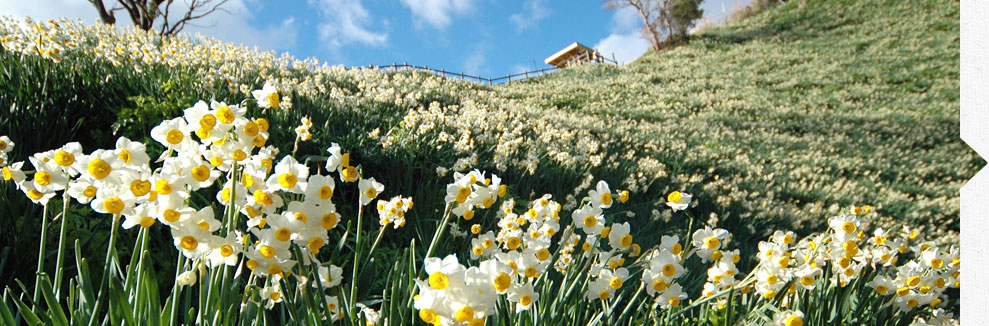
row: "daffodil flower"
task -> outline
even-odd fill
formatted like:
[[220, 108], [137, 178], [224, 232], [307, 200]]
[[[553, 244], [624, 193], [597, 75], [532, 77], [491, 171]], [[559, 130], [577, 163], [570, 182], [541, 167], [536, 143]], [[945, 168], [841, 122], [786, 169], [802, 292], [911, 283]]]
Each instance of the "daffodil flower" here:
[[326, 295], [324, 298], [327, 308], [330, 312], [331, 321], [335, 321], [339, 320], [340, 308], [339, 301], [338, 297]]
[[124, 229], [129, 229], [135, 226], [139, 225], [144, 228], [152, 227], [157, 221], [155, 217], [153, 204], [145, 203], [136, 206], [132, 213], [124, 215], [124, 219], [121, 225]]
[[133, 141], [125, 137], [119, 137], [116, 142], [114, 152], [119, 160], [126, 166], [134, 168], [145, 166], [150, 162], [150, 158], [146, 152], [146, 145], [142, 143]]
[[588, 284], [588, 288], [585, 294], [585, 300], [594, 300], [598, 299], [604, 301], [609, 301], [614, 295], [615, 290], [610, 286], [611, 280], [603, 277], [599, 277], [595, 279], [595, 280]]
[[674, 212], [687, 209], [693, 196], [691, 194], [685, 193], [679, 191], [675, 191], [670, 193], [667, 197], [667, 205], [672, 208]]
[[429, 287], [438, 290], [443, 290], [454, 284], [463, 284], [463, 273], [466, 269], [459, 264], [455, 255], [449, 255], [442, 259], [434, 257], [425, 258], [424, 267], [427, 274]]
[[668, 309], [673, 307], [677, 307], [681, 306], [682, 300], [687, 299], [687, 294], [682, 291], [682, 287], [678, 284], [672, 284], [657, 298], [657, 302], [659, 302], [662, 309]]
[[803, 319], [804, 315], [801, 311], [793, 310], [788, 310], [777, 313], [774, 317], [772, 326], [802, 326], [804, 323]]
[[279, 108], [281, 101], [278, 91], [271, 83], [266, 82], [263, 86], [261, 90], [255, 90], [251, 92], [252, 96], [254, 97], [257, 102], [258, 106], [263, 109], [274, 108]]
[[210, 246], [211, 233], [196, 224], [190, 223], [181, 223], [171, 229], [174, 245], [184, 256], [190, 259], [199, 259], [211, 249]]
[[516, 312], [519, 313], [530, 309], [539, 298], [539, 293], [535, 293], [532, 283], [528, 283], [512, 288], [509, 293], [508, 301], [514, 304]]
[[716, 251], [720, 250], [726, 242], [730, 235], [727, 230], [721, 229], [713, 229], [707, 225], [704, 229], [699, 229], [693, 233], [692, 239], [692, 243], [696, 250], [696, 254], [705, 262], [712, 260], [712, 254]]
[[160, 197], [154, 204], [152, 211], [151, 211], [160, 222], [171, 227], [179, 227], [189, 220], [196, 211], [185, 203], [185, 200], [178, 196], [170, 196], [168, 197]]
[[327, 171], [335, 171], [342, 172], [342, 169], [349, 164], [349, 155], [347, 160], [344, 159], [341, 147], [336, 143], [332, 143], [330, 147], [325, 150], [331, 154], [327, 159], [325, 167]]
[[573, 219], [581, 228], [584, 233], [588, 235], [599, 235], [603, 230], [605, 221], [600, 208], [592, 205], [585, 205], [573, 212]]
[[189, 270], [182, 273], [177, 277], [175, 283], [177, 287], [194, 285], [197, 281], [197, 272], [193, 270]]
[[266, 309], [272, 309], [276, 303], [282, 302], [283, 295], [280, 287], [278, 282], [273, 282], [268, 286], [262, 288], [260, 294], [264, 301]]
[[157, 141], [168, 149], [178, 152], [184, 152], [192, 149], [195, 145], [187, 131], [188, 125], [183, 117], [163, 121], [151, 130], [151, 138]]
[[95, 185], [95, 181], [87, 178], [77, 178], [77, 179], [70, 181], [67, 191], [70, 197], [74, 199], [79, 203], [85, 205], [89, 204], [96, 196], [98, 189]]
[[48, 201], [55, 196], [55, 192], [48, 189], [40, 189], [36, 188], [34, 182], [27, 180], [23, 180], [16, 185], [33, 203], [43, 205], [47, 204]]
[[633, 237], [630, 233], [631, 225], [627, 222], [620, 224], [612, 224], [612, 228], [608, 236], [609, 240], [609, 244], [612, 248], [619, 249], [624, 249], [628, 248], [632, 245], [633, 241]]
[[51, 160], [45, 161], [41, 161], [33, 156], [28, 158], [29, 160], [35, 168], [35, 172], [31, 181], [34, 189], [43, 192], [51, 192], [53, 193], [65, 189], [68, 185], [68, 179], [64, 171]]
[[[343, 269], [339, 267], [334, 265], [329, 266], [320, 266], [318, 269], [318, 273], [322, 286], [326, 288], [332, 288], [342, 283], [343, 275]], [[313, 286], [316, 286], [316, 282], [313, 282]]]
[[100, 187], [95, 199], [91, 201], [90, 206], [95, 212], [106, 214], [121, 214], [123, 215], [132, 214], [136, 202], [135, 198], [127, 188], [121, 185], [107, 183]]
[[216, 117], [217, 123], [215, 127], [224, 132], [232, 128], [237, 125], [242, 125], [246, 122], [246, 118], [244, 118], [247, 108], [236, 105], [229, 105], [224, 102], [211, 101], [210, 104], [211, 111]]
[[82, 164], [84, 156], [81, 145], [77, 142], [70, 142], [57, 149], [52, 153], [51, 162], [60, 167], [62, 172], [71, 177], [76, 177], [86, 168]]
[[4, 153], [8, 153], [12, 151], [15, 146], [15, 144], [7, 135], [3, 135], [1, 136], [0, 137], [0, 152]]
[[601, 179], [596, 185], [595, 189], [590, 190], [588, 195], [590, 198], [592, 205], [602, 208], [608, 208], [612, 206], [613, 200], [613, 195], [610, 190], [610, 188], [606, 182]]
[[295, 158], [290, 155], [283, 158], [275, 167], [274, 173], [266, 180], [267, 189], [270, 191], [280, 190], [293, 193], [301, 194], [305, 193], [306, 184], [309, 174], [309, 169], [303, 165], [297, 162]]
[[371, 202], [375, 198], [384, 190], [384, 185], [377, 182], [373, 177], [368, 179], [361, 179], [358, 186], [360, 192], [360, 196], [359, 201], [361, 206], [365, 206]]
[[223, 265], [232, 266], [236, 266], [239, 260], [239, 256], [242, 250], [243, 246], [239, 244], [238, 237], [236, 232], [229, 232], [226, 237], [222, 237], [214, 235], [210, 237], [209, 247], [211, 248], [207, 254], [206, 258], [210, 267], [217, 267]]
[[333, 178], [329, 176], [319, 175], [310, 175], [307, 181], [307, 187], [305, 193], [305, 199], [307, 202], [311, 202], [317, 205], [325, 204], [331, 202], [331, 198], [334, 193], [336, 185]]

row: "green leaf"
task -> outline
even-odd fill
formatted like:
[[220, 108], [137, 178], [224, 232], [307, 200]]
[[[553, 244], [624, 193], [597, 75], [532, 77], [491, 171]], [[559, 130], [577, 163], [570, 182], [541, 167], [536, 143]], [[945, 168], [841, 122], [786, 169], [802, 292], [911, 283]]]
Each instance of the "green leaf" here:
[[173, 318], [172, 313], [171, 314], [173, 302], [171, 295], [167, 301], [166, 299], [166, 304], [162, 308], [160, 314], [159, 320], [159, 324], [164, 325], [172, 325]]
[[142, 286], [147, 299], [149, 311], [142, 315], [142, 319], [150, 320], [154, 326], [160, 324], [160, 319], [151, 317], [160, 316], [163, 310], [159, 299], [160, 297], [158, 289], [158, 279], [154, 270], [150, 265], [150, 262], [145, 262], [143, 275]]
[[77, 278], [83, 295], [81, 298], [83, 304], [79, 309], [86, 311], [91, 311], [95, 309], [95, 297], [91, 283], [91, 279], [86, 259], [81, 257], [82, 250], [80, 248], [80, 241], [76, 239], [75, 244], [76, 262], [78, 274]]
[[[14, 301], [18, 308], [18, 312], [24, 319], [29, 325], [43, 325], [42, 320], [38, 316], [34, 314], [28, 306], [14, 295], [11, 295], [10, 298]], [[10, 288], [6, 288], [6, 292], [10, 292]]]
[[43, 296], [48, 306], [48, 313], [53, 316], [56, 325], [68, 325], [69, 322], [63, 309], [59, 302], [56, 300], [49, 277], [45, 274], [41, 274], [40, 277], [41, 284], [39, 285], [42, 291]]
[[127, 298], [122, 289], [123, 286], [118, 278], [111, 277], [109, 284], [110, 298], [109, 296], [110, 314], [111, 320], [114, 325], [123, 323], [127, 325], [136, 325], [134, 317], [132, 313], [132, 306], [128, 303]]
[[6, 298], [8, 294], [6, 290], [3, 296], [3, 300], [0, 300], [0, 318], [4, 323], [6, 325], [16, 325], [14, 318], [6, 303]]

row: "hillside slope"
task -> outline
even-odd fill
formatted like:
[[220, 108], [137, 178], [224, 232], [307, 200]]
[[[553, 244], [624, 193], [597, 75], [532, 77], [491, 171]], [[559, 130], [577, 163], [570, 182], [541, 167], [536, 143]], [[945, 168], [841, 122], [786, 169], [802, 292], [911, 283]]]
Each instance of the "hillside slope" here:
[[616, 142], [662, 162], [667, 168], [651, 172], [673, 188], [695, 189], [718, 208], [741, 207], [744, 216], [781, 217], [819, 225], [820, 218], [850, 205], [877, 204], [883, 216], [958, 231], [958, 189], [985, 163], [959, 139], [959, 64], [958, 3], [953, 1], [811, 1], [801, 8], [796, 1], [739, 23], [706, 29], [685, 45], [666, 52], [646, 55], [626, 67], [583, 67], [512, 85], [504, 89], [504, 96], [519, 98], [535, 108], [531, 117], [543, 116], [576, 127], [612, 133]]
[[[272, 139], [295, 139], [293, 129], [305, 115], [312, 119], [314, 140], [300, 143], [298, 156], [323, 155], [333, 141], [353, 152], [352, 161], [387, 186], [386, 196], [413, 196], [417, 204], [407, 227], [390, 235], [385, 244], [403, 245], [416, 235], [431, 234], [443, 209], [442, 190], [451, 177], [439, 171], [473, 168], [499, 173], [520, 205], [547, 192], [571, 210], [595, 180], [608, 180], [612, 190], [631, 190], [630, 205], [609, 220], [632, 218], [636, 228], [653, 234], [685, 229], [691, 220], [718, 221], [741, 241], [764, 239], [773, 227], [791, 228], [804, 233], [821, 229], [823, 218], [845, 212], [853, 205], [876, 205], [879, 225], [920, 227], [924, 237], [952, 243], [958, 232], [958, 190], [985, 162], [960, 141], [958, 125], [959, 5], [954, 1], [811, 1], [801, 8], [795, 1], [737, 24], [707, 29], [685, 45], [666, 52], [648, 55], [624, 67], [590, 66], [569, 69], [514, 84], [487, 86], [414, 72], [389, 73], [346, 69], [204, 39], [160, 38], [153, 34], [63, 21], [22, 30], [16, 22], [4, 21], [0, 30], [0, 107], [11, 109], [0, 117], [0, 135], [9, 135], [19, 144], [11, 154], [12, 162], [71, 141], [82, 141], [85, 151], [111, 147], [118, 135], [148, 142], [152, 153], [162, 148], [148, 137], [151, 128], [204, 98], [248, 106], [251, 115], [269, 119]], [[36, 242], [37, 221], [22, 217], [41, 215], [8, 183], [3, 183], [0, 244], [30, 256]], [[109, 228], [107, 219], [80, 219], [71, 227], [70, 237], [80, 239], [87, 258], [102, 259], [99, 245]], [[289, 110], [260, 110], [249, 93], [269, 82], [292, 102]], [[665, 195], [676, 189], [696, 195], [690, 218], [670, 217]], [[337, 207], [344, 216], [355, 216], [356, 204], [343, 202]], [[161, 236], [151, 246], [172, 247], [168, 236]], [[291, 154], [292, 142], [269, 144]], [[643, 236], [643, 248], [659, 240]], [[41, 120], [50, 128], [43, 133], [36, 131]], [[570, 213], [563, 213], [560, 224], [570, 223]], [[478, 218], [488, 229], [495, 219]], [[27, 269], [12, 274], [30, 275]]]

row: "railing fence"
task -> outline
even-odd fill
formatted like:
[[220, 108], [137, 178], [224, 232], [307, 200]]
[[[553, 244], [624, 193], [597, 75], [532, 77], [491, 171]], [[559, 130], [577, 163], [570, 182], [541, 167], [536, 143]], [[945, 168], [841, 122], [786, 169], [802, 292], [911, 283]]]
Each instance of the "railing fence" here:
[[[505, 76], [496, 78], [488, 78], [480, 76], [469, 75], [462, 72], [451, 72], [444, 69], [436, 69], [425, 66], [417, 66], [406, 63], [398, 64], [397, 62], [390, 65], [376, 65], [357, 67], [351, 68], [367, 68], [385, 71], [408, 71], [415, 70], [424, 71], [448, 78], [455, 78], [491, 85], [518, 81], [552, 72], [563, 68], [557, 67], [544, 68], [537, 70], [527, 71], [515, 74], [509, 74]], [[581, 53], [574, 59], [574, 63], [586, 63], [590, 62], [611, 64], [618, 65], [616, 60], [603, 57], [596, 51], [593, 53]]]

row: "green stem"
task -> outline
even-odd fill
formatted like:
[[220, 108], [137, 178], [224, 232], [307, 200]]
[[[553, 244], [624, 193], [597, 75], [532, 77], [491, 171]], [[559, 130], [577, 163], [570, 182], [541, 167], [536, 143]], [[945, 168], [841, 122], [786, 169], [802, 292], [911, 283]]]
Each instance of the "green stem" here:
[[[255, 279], [255, 275], [252, 271], [245, 286], [242, 295], [241, 305], [241, 309], [239, 311], [239, 315], [242, 323], [245, 319], [245, 314], [248, 308], [247, 304], [249, 297], [249, 291], [253, 285]], [[256, 309], [252, 311], [256, 313], [253, 317], [255, 321], [258, 319], [258, 314]]]
[[451, 208], [447, 204], [445, 211], [443, 219], [437, 227], [436, 230], [425, 255], [424, 258], [429, 258], [432, 254], [435, 249], [439, 241], [446, 232], [443, 232], [444, 226], [448, 223], [451, 216]]
[[322, 283], [318, 272], [319, 264], [314, 268], [309, 269], [309, 275], [313, 278], [318, 289], [318, 299], [322, 306], [320, 309], [324, 311], [327, 320], [332, 320], [332, 313], [328, 306], [328, 302], [326, 302], [326, 294], [325, 289]]
[[198, 265], [204, 263], [198, 259], [192, 263], [192, 271], [197, 274], [197, 284], [199, 288], [199, 304], [197, 318], [197, 324], [205, 324], [208, 317], [206, 313], [207, 311], [207, 299], [210, 295], [211, 289], [209, 286], [211, 279], [208, 275], [204, 275], [200, 273], [199, 266]]
[[729, 293], [728, 302], [727, 312], [724, 321], [723, 325], [725, 326], [734, 325], [731, 321], [733, 320], [734, 304], [735, 299], [734, 296], [734, 291], [733, 291]]
[[294, 142], [293, 147], [292, 156], [295, 157], [298, 149], [298, 145], [300, 138], [301, 137], [297, 136]]
[[32, 310], [35, 314], [39, 314], [39, 303], [41, 300], [41, 275], [44, 271], [43, 267], [46, 248], [47, 211], [47, 202], [43, 207], [42, 224], [41, 228], [40, 243], [38, 258], [36, 278], [34, 292], [34, 306]]
[[676, 317], [692, 309], [700, 306], [707, 302], [711, 301], [724, 295], [732, 293], [736, 288], [740, 288], [754, 281], [755, 274], [761, 267], [762, 263], [760, 262], [757, 266], [752, 269], [749, 274], [740, 281], [735, 285], [716, 293], [712, 296], [703, 298], [684, 308], [675, 313], [670, 317]]
[[66, 229], [67, 211], [70, 199], [67, 191], [63, 191], [63, 207], [61, 217], [61, 222], [57, 257], [55, 274], [54, 285], [57, 300], [61, 301], [62, 296], [60, 291], [61, 289], [61, 283], [63, 275], [64, 257], [66, 237]]
[[[115, 252], [115, 245], [117, 233], [117, 225], [119, 224], [120, 214], [114, 214], [112, 219], [111, 232], [107, 249], [101, 281], [99, 293], [98, 292], [96, 303], [98, 305], [102, 298], [109, 283], [110, 270], [111, 270], [110, 266]], [[93, 325], [95, 318], [100, 314], [94, 311], [89, 322], [89, 325]]]
[[[177, 314], [178, 297], [181, 290], [179, 286], [173, 283], [172, 293], [170, 297], [171, 301], [171, 308], [169, 320], [172, 324], [175, 324], [176, 312]], [[184, 268], [184, 255], [180, 253], [177, 256], [176, 268], [174, 278], [176, 281]]]
[[[444, 210], [444, 216], [440, 224], [438, 224], [426, 253], [424, 259], [430, 257], [436, 248], [436, 246], [444, 233], [443, 230], [444, 226], [448, 223], [452, 215], [450, 206], [447, 204]], [[411, 286], [411, 292], [408, 300], [406, 304], [408, 306], [412, 306], [413, 299], [416, 294], [418, 290], [418, 286]], [[417, 278], [422, 271], [423, 270], [418, 270], [415, 274]], [[415, 255], [415, 252], [412, 252], [413, 256]]]
[[625, 317], [641, 294], [643, 292], [645, 284], [640, 282], [640, 286], [635, 294], [626, 305], [625, 309], [621, 313], [615, 323], [620, 323]]
[[350, 297], [348, 309], [354, 309], [356, 306], [356, 288], [357, 278], [360, 262], [361, 250], [361, 238], [363, 205], [359, 205], [359, 209], [357, 218], [356, 243], [354, 253], [354, 266], [352, 272], [352, 276], [350, 284]]
[[[148, 232], [147, 228], [141, 227], [139, 234], [139, 240], [138, 240], [140, 251], [136, 252], [139, 256], [136, 268], [135, 266], [136, 272], [135, 290], [141, 291], [142, 287], [144, 264], [143, 265], [146, 250], [147, 248], [147, 242]], [[135, 299], [133, 313], [135, 316], [139, 316], [139, 308], [144, 307], [140, 302], [136, 302], [136, 297]]]
[[375, 250], [383, 236], [385, 230], [386, 230], [387, 226], [387, 225], [380, 228], [382, 229], [379, 229], [379, 232], [374, 242], [373, 243], [371, 248], [367, 256], [368, 258], [373, 257], [373, 254]]
[[226, 209], [224, 213], [224, 220], [222, 233], [224, 237], [232, 230], [235, 228], [237, 209], [234, 204], [236, 197], [236, 186], [239, 181], [237, 174], [238, 166], [237, 162], [234, 162], [230, 173], [230, 178], [232, 179], [229, 200], [226, 204]]

